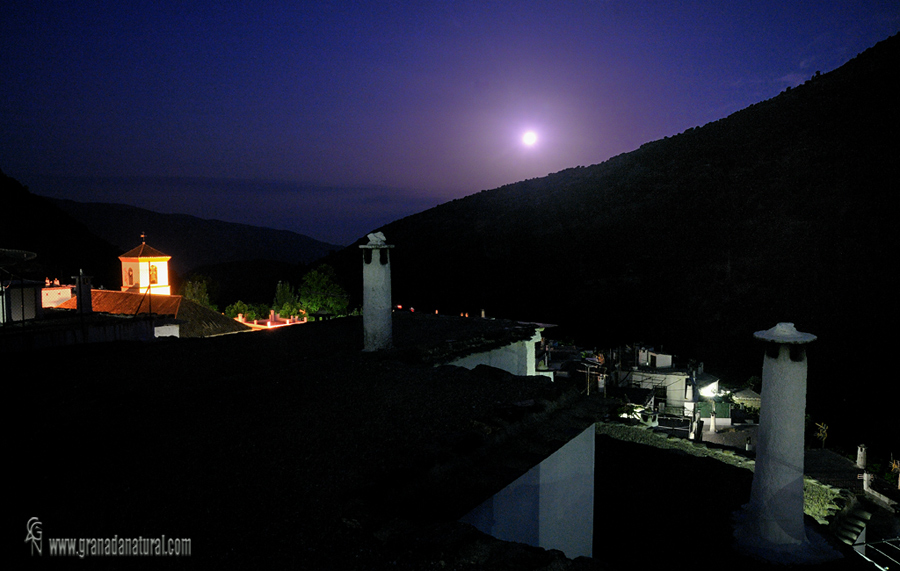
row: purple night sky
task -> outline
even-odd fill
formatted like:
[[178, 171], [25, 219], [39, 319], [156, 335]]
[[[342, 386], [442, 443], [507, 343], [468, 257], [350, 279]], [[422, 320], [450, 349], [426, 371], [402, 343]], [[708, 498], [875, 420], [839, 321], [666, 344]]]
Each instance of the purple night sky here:
[[[85, 201], [118, 202], [158, 210], [292, 230], [343, 245], [379, 225], [454, 198], [571, 167], [598, 163], [648, 142], [708, 123], [802, 83], [817, 71], [828, 72], [900, 29], [900, 4], [897, 0], [842, 2], [747, 1], [398, 2], [292, 1], [240, 2], [42, 2], [6, 0], [0, 22], [0, 168], [39, 194]], [[521, 141], [527, 130], [538, 135], [533, 146]]]

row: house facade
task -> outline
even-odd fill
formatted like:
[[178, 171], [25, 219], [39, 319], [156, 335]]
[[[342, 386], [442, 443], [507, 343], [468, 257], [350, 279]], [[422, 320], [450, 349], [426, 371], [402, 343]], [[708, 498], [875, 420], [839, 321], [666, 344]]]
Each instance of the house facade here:
[[704, 421], [705, 430], [714, 430], [731, 425], [730, 405], [700, 399], [711, 399], [717, 395], [719, 390], [719, 378], [705, 372], [701, 363], [696, 368], [675, 366], [673, 355], [655, 352], [651, 350], [642, 348], [636, 351], [636, 364], [630, 370], [620, 372], [618, 382], [619, 386], [630, 386], [653, 391], [653, 407], [659, 414], [663, 414], [693, 418]]

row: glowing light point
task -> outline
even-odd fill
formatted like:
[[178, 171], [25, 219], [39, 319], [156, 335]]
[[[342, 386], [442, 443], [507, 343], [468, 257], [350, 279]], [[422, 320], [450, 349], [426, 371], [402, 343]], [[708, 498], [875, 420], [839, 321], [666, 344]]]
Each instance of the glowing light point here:
[[537, 134], [533, 131], [529, 131], [524, 134], [522, 138], [522, 142], [527, 146], [532, 146], [536, 144], [537, 140]]

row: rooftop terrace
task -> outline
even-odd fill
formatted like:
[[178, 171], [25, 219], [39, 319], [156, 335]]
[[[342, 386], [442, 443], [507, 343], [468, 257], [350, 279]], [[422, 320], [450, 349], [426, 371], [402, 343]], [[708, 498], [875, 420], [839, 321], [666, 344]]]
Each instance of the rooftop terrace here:
[[[194, 566], [332, 569], [632, 569], [635, 559], [659, 563], [669, 545], [684, 545], [684, 536], [671, 537], [670, 526], [644, 527], [635, 510], [658, 514], [664, 503], [647, 501], [674, 485], [685, 492], [664, 506], [680, 517], [701, 517], [715, 537], [727, 537], [727, 515], [750, 489], [746, 470], [697, 463], [699, 459], [598, 438], [597, 528], [607, 531], [610, 542], [595, 543], [595, 559], [568, 560], [558, 552], [498, 541], [455, 520], [616, 407], [596, 394], [586, 397], [578, 387], [542, 377], [514, 377], [496, 369], [435, 366], [459, 354], [531, 336], [535, 327], [503, 321], [395, 314], [394, 350], [363, 354], [361, 319], [347, 318], [264, 332], [207, 339], [171, 339], [152, 342], [86, 345], [18, 355], [2, 372], [22, 390], [12, 416], [13, 485], [19, 498], [12, 519], [41, 518], [45, 537], [191, 537]], [[727, 545], [693, 544], [678, 560], [714, 553], [732, 556]], [[687, 483], [698, 468], [708, 475], [702, 490], [722, 500], [706, 503]]]

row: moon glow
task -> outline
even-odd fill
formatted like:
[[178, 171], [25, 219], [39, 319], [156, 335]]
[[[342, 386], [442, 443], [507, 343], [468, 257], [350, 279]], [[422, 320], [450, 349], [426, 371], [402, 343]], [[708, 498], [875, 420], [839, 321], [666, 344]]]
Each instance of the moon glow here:
[[537, 134], [533, 131], [527, 131], [522, 137], [522, 142], [527, 146], [533, 146], [537, 141]]

